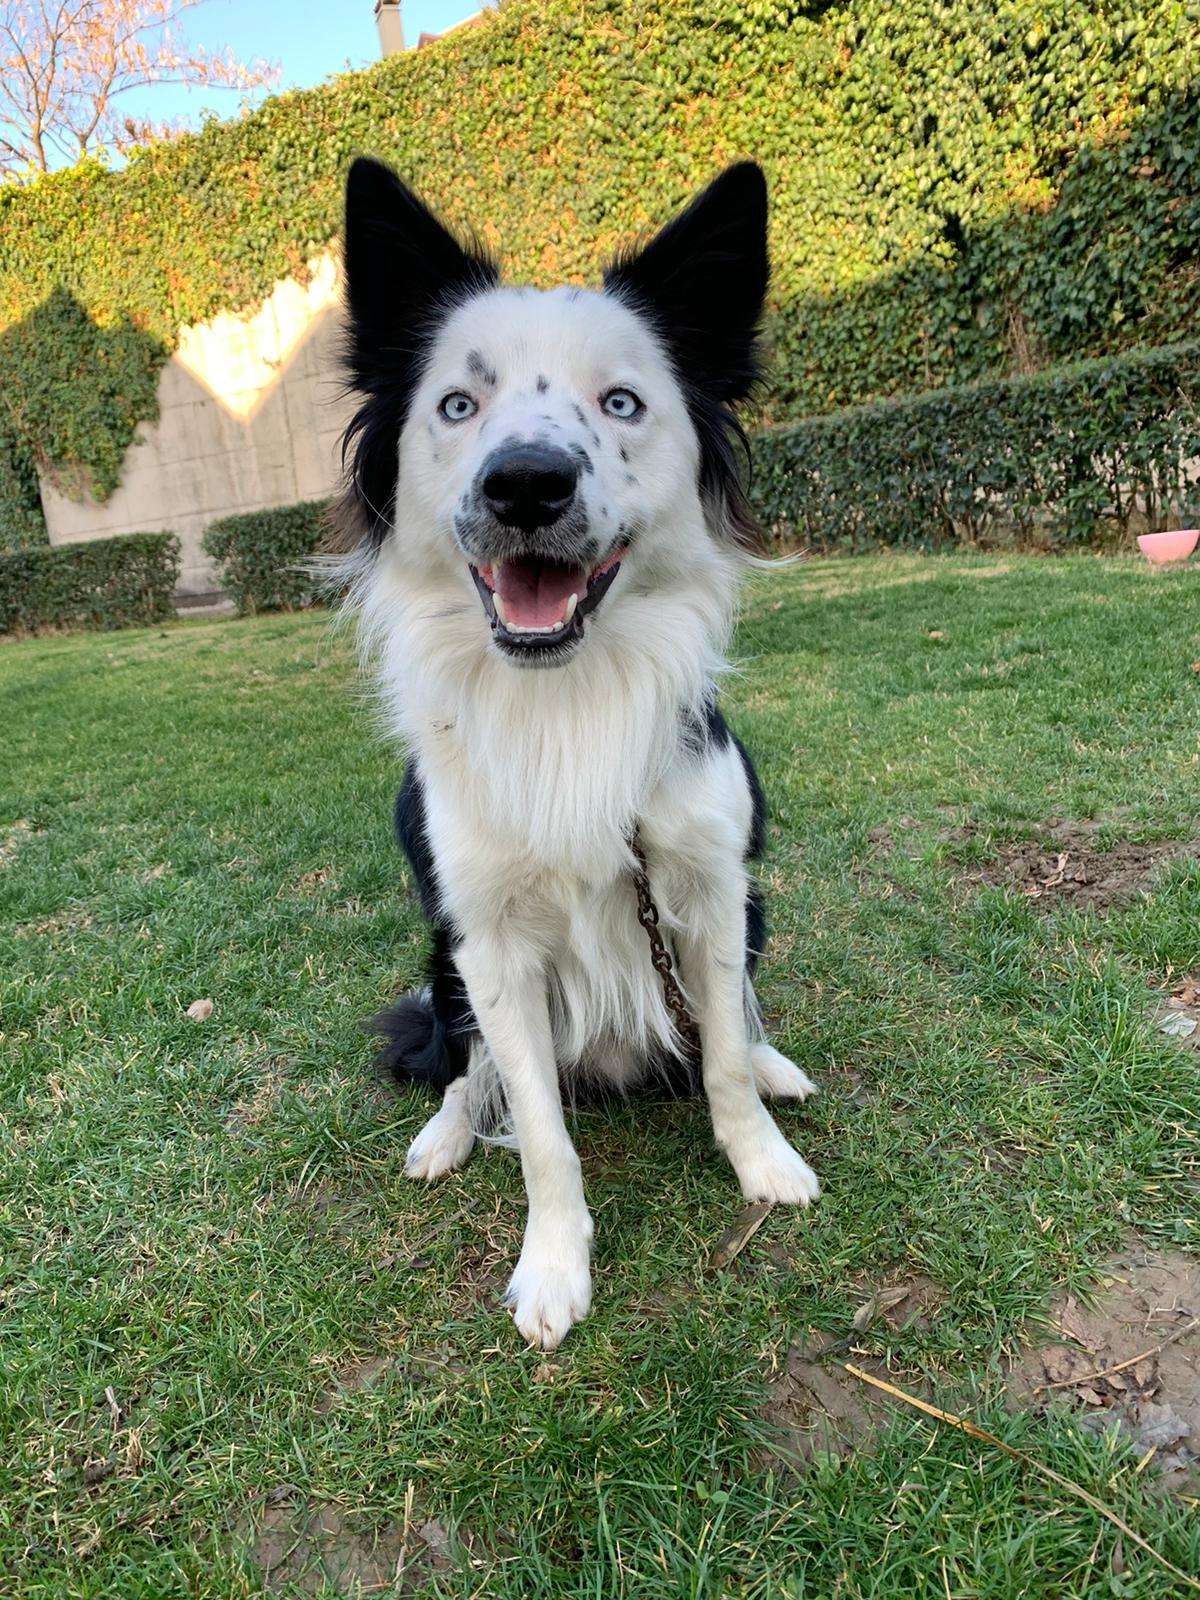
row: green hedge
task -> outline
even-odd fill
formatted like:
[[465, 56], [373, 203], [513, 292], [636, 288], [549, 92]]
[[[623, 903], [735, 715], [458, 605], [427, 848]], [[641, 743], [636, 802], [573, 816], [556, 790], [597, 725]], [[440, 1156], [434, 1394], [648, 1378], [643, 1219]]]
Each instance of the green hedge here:
[[150, 623], [174, 617], [173, 594], [179, 571], [179, 542], [169, 533], [144, 533], [56, 547], [47, 546], [0, 554], [0, 633], [37, 631], [44, 628], [75, 626], [105, 629]]
[[509, 0], [474, 27], [316, 88], [272, 98], [253, 114], [138, 151], [120, 173], [90, 163], [0, 192], [0, 423], [9, 453], [85, 474], [104, 495], [139, 418], [154, 414], [153, 377], [183, 324], [254, 304], [336, 234], [342, 174], [351, 155], [364, 149], [391, 159], [457, 222], [473, 222], [521, 276], [542, 282], [594, 273], [596, 252], [662, 218], [719, 165], [747, 153], [762, 159], [773, 186], [772, 420], [1187, 336], [1200, 310], [1200, 37], [1194, 0], [592, 0]]
[[212, 523], [201, 541], [206, 552], [222, 565], [221, 582], [242, 615], [269, 610], [292, 610], [312, 604], [318, 586], [304, 564], [316, 553], [322, 537], [327, 502], [321, 500], [231, 516]]
[[1200, 485], [1189, 482], [1187, 464], [1200, 458], [1200, 342], [1069, 365], [1037, 376], [942, 389], [909, 400], [876, 403], [766, 432], [753, 439], [753, 501], [768, 524], [819, 549], [1010, 540], [1052, 547], [1165, 526], [1200, 514]]

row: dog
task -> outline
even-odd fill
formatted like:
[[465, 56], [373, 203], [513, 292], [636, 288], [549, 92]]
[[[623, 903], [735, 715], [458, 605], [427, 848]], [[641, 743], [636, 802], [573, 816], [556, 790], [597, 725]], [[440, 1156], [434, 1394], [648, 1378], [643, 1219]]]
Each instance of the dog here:
[[763, 1038], [751, 982], [764, 931], [761, 903], [748, 869], [764, 842], [763, 795], [749, 757], [722, 717], [716, 696], [740, 581], [757, 536], [738, 470], [745, 438], [732, 409], [758, 381], [757, 333], [768, 280], [766, 180], [752, 162], [730, 166], [654, 237], [611, 262], [598, 289], [506, 287], [480, 247], [456, 237], [386, 165], [360, 157], [347, 175], [344, 243], [347, 381], [358, 405], [343, 442], [346, 485], [336, 511], [350, 604], [377, 681], [384, 722], [410, 754], [394, 820], [433, 934], [428, 983], [376, 1019], [384, 1066], [443, 1095], [406, 1154], [407, 1174], [430, 1181], [461, 1167], [484, 1132], [482, 1106], [498, 1099], [522, 1164], [528, 1205], [523, 1244], [505, 1299], [527, 1343], [551, 1351], [590, 1309], [592, 1224], [562, 1101], [584, 1083], [625, 1091], [683, 1063], [686, 1052], [637, 910], [638, 852], [702, 1048], [700, 1071], [715, 1134], [748, 1200], [806, 1205], [819, 1196], [817, 1177], [779, 1130], [762, 1097], [804, 1100], [814, 1084]]

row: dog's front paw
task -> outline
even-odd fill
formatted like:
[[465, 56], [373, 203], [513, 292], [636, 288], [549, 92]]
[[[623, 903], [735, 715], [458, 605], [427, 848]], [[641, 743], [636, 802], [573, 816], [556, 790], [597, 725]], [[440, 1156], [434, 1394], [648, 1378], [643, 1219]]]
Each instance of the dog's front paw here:
[[472, 1152], [475, 1136], [470, 1120], [455, 1102], [448, 1101], [424, 1126], [409, 1145], [405, 1160], [405, 1172], [408, 1177], [432, 1181], [462, 1167]]
[[771, 1121], [765, 1128], [739, 1146], [730, 1148], [729, 1154], [746, 1200], [806, 1206], [820, 1197], [820, 1188], [816, 1174], [791, 1146]]
[[545, 1241], [528, 1235], [504, 1298], [519, 1331], [531, 1346], [548, 1351], [556, 1349], [571, 1328], [585, 1317], [590, 1307], [591, 1287], [589, 1240], [591, 1232], [590, 1218], [586, 1227], [578, 1230], [578, 1237]]
[[750, 1062], [754, 1080], [761, 1097], [802, 1101], [817, 1092], [817, 1087], [807, 1075], [766, 1041], [753, 1044], [750, 1049]]

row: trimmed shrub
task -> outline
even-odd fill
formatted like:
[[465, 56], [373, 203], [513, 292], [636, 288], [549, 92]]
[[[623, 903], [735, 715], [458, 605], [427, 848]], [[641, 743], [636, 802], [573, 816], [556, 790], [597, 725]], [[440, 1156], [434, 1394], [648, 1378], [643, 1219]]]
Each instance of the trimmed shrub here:
[[113, 538], [54, 547], [46, 546], [0, 554], [0, 633], [73, 626], [106, 629], [157, 622], [174, 616], [173, 593], [179, 570], [179, 540], [167, 533], [141, 533]]
[[891, 401], [848, 410], [759, 434], [753, 441], [753, 501], [767, 524], [816, 548], [858, 550], [877, 545], [929, 546], [952, 541], [987, 543], [1003, 540], [1054, 547], [1085, 542], [1104, 532], [1152, 530], [1200, 512], [1200, 486], [1192, 480], [1187, 464], [1200, 460], [1200, 343], [1188, 343], [1066, 366], [1037, 376], [941, 389], [904, 401]]
[[222, 565], [222, 584], [243, 616], [260, 611], [300, 609], [313, 603], [318, 586], [303, 565], [317, 552], [324, 529], [324, 516], [328, 502], [320, 500], [225, 517], [208, 526], [202, 541], [204, 550]]
[[660, 220], [726, 161], [753, 154], [772, 182], [772, 421], [1190, 335], [1200, 311], [1200, 39], [1194, 4], [1175, 0], [774, 0], [507, 0], [476, 26], [308, 90], [277, 95], [252, 114], [137, 151], [119, 173], [92, 162], [0, 191], [0, 442], [54, 468], [82, 469], [104, 496], [139, 420], [154, 413], [154, 379], [182, 324], [253, 305], [337, 235], [342, 177], [350, 156], [365, 149], [392, 161], [458, 224], [471, 223], [504, 254], [514, 276], [542, 283], [595, 275], [597, 253]]

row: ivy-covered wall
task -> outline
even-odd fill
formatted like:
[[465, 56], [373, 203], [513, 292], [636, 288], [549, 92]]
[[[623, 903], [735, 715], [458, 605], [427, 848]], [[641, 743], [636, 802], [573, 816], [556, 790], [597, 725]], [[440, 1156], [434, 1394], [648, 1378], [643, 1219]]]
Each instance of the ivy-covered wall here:
[[1191, 334], [1200, 305], [1200, 4], [1195, 0], [893, 0], [508, 0], [479, 26], [312, 90], [275, 97], [249, 117], [141, 151], [120, 174], [88, 164], [0, 194], [0, 543], [28, 525], [32, 461], [109, 492], [136, 421], [153, 414], [154, 376], [181, 324], [254, 304], [336, 234], [341, 176], [351, 154], [365, 149], [390, 159], [456, 222], [473, 224], [519, 275], [541, 282], [593, 274], [597, 252], [662, 218], [721, 164], [749, 153], [766, 166], [773, 188], [773, 373], [765, 410], [773, 420]]

